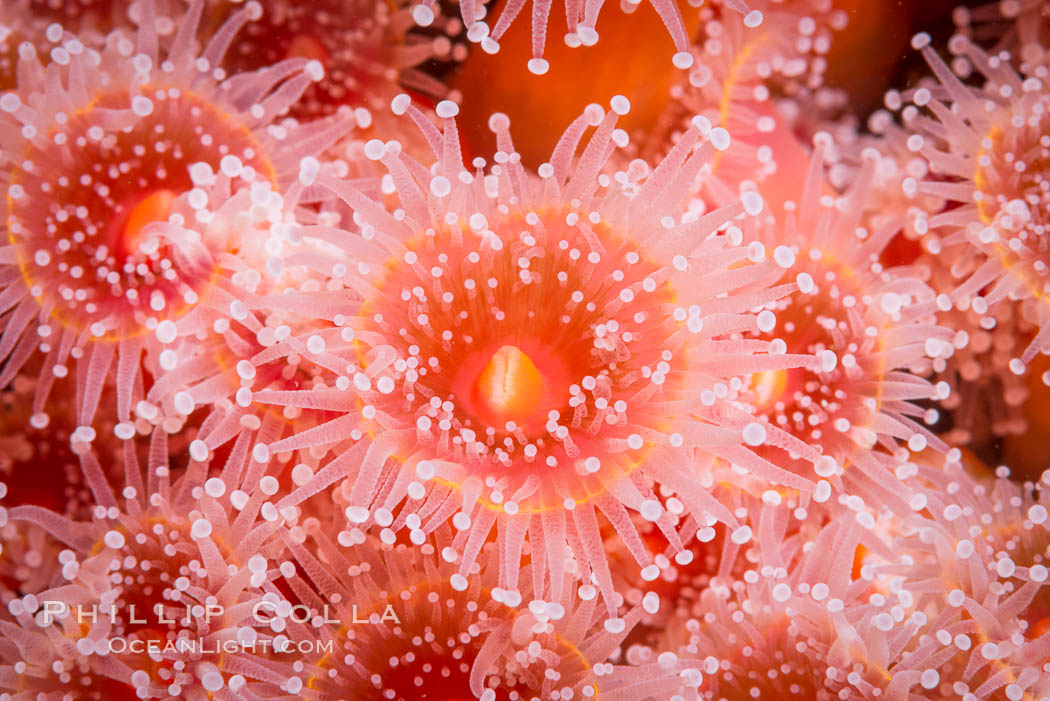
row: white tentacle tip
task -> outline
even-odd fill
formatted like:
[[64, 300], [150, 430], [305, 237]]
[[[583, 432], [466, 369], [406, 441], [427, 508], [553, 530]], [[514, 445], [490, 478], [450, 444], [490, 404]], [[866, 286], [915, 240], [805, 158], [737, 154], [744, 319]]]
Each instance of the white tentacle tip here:
[[688, 69], [694, 64], [694, 56], [689, 51], [681, 51], [674, 54], [672, 58], [672, 62], [675, 67], [681, 69]]
[[527, 65], [529, 72], [537, 76], [546, 74], [549, 70], [550, 65], [548, 61], [542, 58], [533, 58], [529, 60]]

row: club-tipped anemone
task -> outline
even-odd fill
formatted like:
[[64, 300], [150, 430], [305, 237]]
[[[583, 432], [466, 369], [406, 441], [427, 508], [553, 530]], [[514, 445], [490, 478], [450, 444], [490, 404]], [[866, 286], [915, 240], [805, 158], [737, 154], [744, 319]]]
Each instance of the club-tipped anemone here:
[[[218, 408], [227, 415], [237, 414], [238, 363], [259, 351], [265, 342], [273, 343], [281, 320], [257, 302], [262, 296], [278, 292], [296, 281], [282, 273], [275, 254], [286, 237], [293, 234], [301, 216], [297, 208], [304, 188], [296, 182], [281, 194], [269, 183], [249, 182], [208, 171], [195, 164], [202, 183], [194, 190], [200, 199], [191, 203], [186, 195], [176, 202], [176, 214], [168, 223], [152, 225], [147, 231], [171, 239], [201, 241], [208, 275], [201, 294], [178, 317], [156, 325], [146, 349], [153, 382], [144, 392], [145, 407], [160, 409], [163, 416], [175, 420], [184, 419], [201, 407]], [[222, 443], [211, 442], [209, 449], [216, 449]]]
[[[829, 124], [827, 131], [833, 138], [824, 144], [824, 157], [827, 163], [826, 176], [835, 193], [845, 192], [872, 161], [868, 156], [874, 151], [880, 154], [870, 175], [870, 192], [860, 205], [863, 210], [862, 224], [872, 230], [880, 228], [891, 220], [901, 227], [901, 234], [889, 242], [882, 256], [886, 265], [909, 265], [924, 248], [924, 236], [928, 234], [928, 227], [915, 227], [920, 212], [938, 210], [944, 207], [946, 201], [941, 197], [927, 193], [920, 194], [903, 185], [907, 179], [921, 180], [929, 176], [930, 168], [928, 161], [908, 148], [909, 133], [897, 123], [889, 109], [878, 109], [868, 118], [865, 130], [860, 130], [847, 120], [845, 124]], [[892, 105], [899, 93], [891, 91], [885, 99]]]
[[[628, 647], [627, 659], [636, 662], [648, 660], [663, 650], [680, 650], [689, 638], [684, 622], [704, 615], [707, 592], [714, 590], [721, 595], [727, 585], [744, 577], [747, 572], [768, 565], [768, 554], [779, 550], [781, 542], [790, 541], [794, 548], [804, 540], [805, 531], [827, 520], [816, 510], [811, 518], [808, 498], [800, 498], [791, 490], [764, 489], [757, 481], [742, 488], [731, 485], [727, 475], [716, 473], [718, 495], [754, 534], [747, 542], [721, 524], [706, 526], [688, 517], [678, 533], [686, 547], [683, 552], [673, 553], [669, 550], [653, 559], [660, 569], [657, 577], [642, 577], [623, 567], [614, 566], [618, 579], [617, 590], [623, 592], [627, 604], [641, 604], [645, 614], [625, 643]], [[624, 558], [621, 545], [614, 540], [609, 545], [612, 557]], [[749, 493], [748, 487], [757, 489], [755, 494]], [[779, 553], [773, 560], [781, 560]]]
[[[44, 421], [45, 401], [56, 378], [67, 376], [70, 359], [77, 360], [76, 382], [83, 387], [80, 421], [90, 424], [102, 385], [114, 378], [118, 383], [119, 419], [125, 420], [142, 383], [141, 357], [170, 340], [172, 325], [188, 326], [201, 299], [209, 297], [218, 273], [229, 266], [228, 257], [260, 248], [260, 243], [236, 247], [236, 232], [201, 231], [239, 187], [282, 189], [294, 181], [299, 157], [316, 153], [345, 131], [345, 125], [273, 126], [274, 121], [317, 76], [307, 59], [289, 60], [268, 71], [217, 80], [212, 70], [247, 17], [243, 11], [232, 16], [200, 51], [195, 39], [203, 2], [194, 2], [180, 22], [178, 32], [160, 49], [152, 2], [143, 2], [141, 26], [134, 38], [113, 32], [98, 51], [67, 33], [52, 53], [56, 58], [45, 69], [32, 51], [20, 58], [18, 87], [0, 97], [0, 120], [4, 125], [3, 162], [14, 167], [4, 176], [6, 241], [0, 251], [3, 285], [0, 386], [9, 383], [38, 348], [47, 357], [34, 407]], [[238, 217], [251, 216], [245, 200], [238, 200]]]
[[[144, 422], [143, 413], [178, 433], [191, 459], [203, 463], [215, 461], [231, 466], [234, 474], [248, 470], [255, 474], [270, 474], [274, 476], [278, 490], [284, 493], [311, 480], [316, 472], [323, 453], [286, 451], [271, 455], [264, 446], [312, 429], [352, 405], [329, 406], [318, 409], [252, 403], [249, 387], [263, 388], [272, 392], [325, 389], [323, 369], [300, 355], [306, 348], [293, 336], [289, 339], [292, 328], [304, 329], [297, 319], [272, 311], [251, 328], [227, 329], [207, 343], [188, 344], [177, 366], [157, 381], [154, 387], [161, 397], [180, 387], [174, 416], [166, 415], [166, 405], [140, 402], [135, 408], [137, 426]], [[326, 497], [310, 503], [315, 515], [329, 512], [335, 505]], [[305, 328], [317, 328], [311, 322]]]
[[758, 562], [738, 579], [717, 583], [705, 591], [690, 616], [674, 621], [669, 635], [680, 643], [679, 656], [700, 658], [704, 679], [699, 698], [728, 700], [769, 699], [797, 696], [808, 699], [871, 698], [869, 678], [877, 677], [880, 663], [884, 668], [894, 651], [885, 645], [893, 637], [885, 632], [864, 635], [872, 620], [906, 614], [909, 608], [894, 596], [874, 593], [880, 584], [870, 572], [857, 576], [853, 564], [858, 553], [867, 550], [888, 558], [893, 552], [870, 530], [864, 528], [850, 515], [844, 515], [806, 534], [769, 535], [759, 548]]
[[796, 281], [799, 290], [771, 304], [761, 318], [759, 338], [776, 346], [782, 367], [753, 374], [741, 398], [762, 420], [768, 434], [766, 443], [788, 454], [778, 459], [831, 481], [823, 483], [819, 501], [830, 497], [832, 487], [906, 509], [904, 488], [893, 476], [892, 456], [901, 444], [920, 451], [928, 445], [944, 448], [943, 443], [924, 425], [937, 418], [916, 402], [943, 398], [948, 388], [910, 374], [930, 367], [931, 359], [951, 354], [954, 333], [936, 324], [936, 294], [906, 268], [885, 269], [880, 260], [883, 248], [899, 229], [899, 222], [889, 220], [873, 231], [861, 226], [863, 210], [878, 154], [870, 151], [856, 185], [842, 196], [821, 195], [823, 144], [827, 135], [821, 136], [797, 201], [789, 201], [781, 212], [771, 212], [751, 235], [763, 243]]
[[802, 94], [819, 88], [832, 33], [846, 26], [846, 13], [834, 10], [829, 0], [774, 3], [757, 20], [753, 14], [743, 15], [712, 4], [699, 9], [703, 32], [690, 49], [694, 59], [687, 75], [672, 87], [668, 104], [654, 129], [651, 124], [635, 138], [643, 155], [662, 153], [698, 114], [715, 126], [724, 128], [733, 138], [713, 156], [710, 167], [716, 181], [734, 190], [745, 181], [757, 181], [761, 193], [770, 203], [782, 201], [793, 184], [803, 177], [807, 160], [805, 147], [794, 137], [792, 120], [775, 103], [787, 94], [802, 102]]
[[[393, 107], [415, 119], [434, 150], [434, 165], [423, 166], [401, 152], [396, 142], [369, 142], [366, 153], [386, 166], [400, 203], [391, 214], [349, 185], [313, 168], [307, 173], [353, 206], [358, 232], [305, 226], [302, 240], [318, 239], [342, 247], [346, 261], [317, 268], [331, 279], [324, 294], [285, 297], [301, 311], [332, 318], [334, 328], [299, 340], [305, 356], [336, 372], [324, 389], [294, 392], [250, 391], [256, 403], [309, 408], [339, 407], [340, 415], [314, 428], [259, 448], [260, 455], [307, 449], [330, 453], [327, 463], [288, 503], [342, 479], [350, 522], [393, 532], [408, 528], [414, 540], [450, 518], [459, 531], [452, 545], [464, 576], [495, 525], [506, 553], [499, 586], [515, 590], [520, 552], [526, 540], [547, 558], [557, 588], [566, 546], [594, 574], [607, 601], [612, 601], [612, 582], [598, 536], [597, 510], [615, 526], [642, 568], [653, 564], [625, 509], [657, 524], [678, 551], [674, 523], [687, 513], [706, 525], [721, 520], [736, 529], [736, 519], [692, 479], [711, 485], [709, 449], [760, 479], [808, 491], [813, 483], [760, 459], [743, 443], [744, 420], [719, 426], [719, 398], [728, 391], [729, 376], [763, 368], [769, 358], [729, 336], [757, 328], [749, 309], [787, 294], [794, 286], [768, 287], [780, 274], [778, 265], [741, 246], [735, 217], [753, 217], [762, 207], [755, 194], [699, 217], [680, 204], [711, 150], [694, 126], [658, 168], [635, 161], [627, 172], [604, 174], [603, 166], [620, 139], [614, 123], [628, 102], [617, 96], [608, 114], [595, 105], [569, 127], [537, 178], [518, 165], [505, 116], [490, 121], [501, 147], [490, 170], [462, 168], [452, 103], [438, 104], [443, 132], [400, 98]], [[597, 127], [586, 147], [577, 149], [584, 132]], [[653, 492], [658, 482], [670, 501]]]
[[958, 590], [987, 607], [1001, 606], [1010, 616], [1024, 621], [1025, 639], [1034, 641], [1050, 630], [1050, 585], [1047, 568], [1050, 564], [1050, 523], [1047, 516], [1050, 500], [1047, 479], [1020, 484], [1009, 479], [1009, 469], [1001, 468], [994, 479], [976, 478], [962, 468], [958, 451], [953, 451], [943, 467], [921, 462], [918, 477], [924, 484], [925, 510], [920, 513], [929, 517], [922, 525], [929, 528], [923, 545], [932, 549], [930, 555], [944, 558], [945, 552], [936, 553], [947, 543], [953, 547], [957, 560], [940, 564], [946, 590]]
[[[754, 15], [740, 15], [716, 4], [702, 8], [700, 12], [704, 25], [703, 32], [692, 48], [694, 59], [685, 82], [675, 92], [674, 97], [686, 101], [683, 106], [696, 107], [697, 111], [730, 128], [744, 127], [749, 107], [772, 100], [774, 90], [782, 96], [796, 96], [802, 91], [819, 89], [834, 32], [844, 30], [849, 16], [827, 0], [800, 0], [770, 3], [760, 20]], [[741, 110], [738, 116], [733, 115], [734, 110]]]
[[323, 625], [290, 623], [289, 636], [313, 636], [335, 649], [304, 661], [304, 673], [310, 675], [302, 695], [311, 699], [367, 698], [373, 695], [394, 701], [408, 701], [425, 696], [446, 699], [480, 699], [484, 701], [551, 700], [571, 698], [632, 699], [667, 698], [678, 691], [684, 693], [698, 673], [686, 659], [664, 659], [660, 666], [634, 667], [609, 662], [642, 613], [639, 607], [626, 609], [616, 619], [607, 619], [593, 589], [581, 598], [569, 573], [559, 599], [534, 599], [528, 575], [521, 584], [523, 599], [497, 587], [498, 554], [491, 543], [479, 555], [479, 569], [464, 580], [440, 545], [452, 538], [447, 525], [436, 529], [423, 544], [382, 545], [375, 538], [341, 533], [333, 541], [319, 522], [311, 518], [288, 543], [298, 567], [295, 575], [287, 579], [290, 589], [318, 617], [327, 612]]
[[[324, 359], [320, 364], [309, 353], [324, 350], [316, 345], [324, 335], [344, 331], [341, 326], [295, 303], [298, 293], [311, 293], [322, 306], [333, 296], [321, 290], [318, 277], [302, 263], [328, 265], [343, 252], [324, 247], [298, 246], [290, 255], [281, 255], [289, 241], [299, 241], [298, 228], [314, 218], [297, 206], [294, 188], [282, 198], [267, 190], [262, 200], [270, 203], [257, 209], [264, 217], [217, 221], [218, 231], [250, 232], [246, 224], [254, 221], [262, 227], [248, 238], [266, 241], [261, 250], [249, 240], [247, 253], [230, 259], [238, 264], [231, 278], [233, 294], [222, 297], [219, 316], [206, 322], [213, 333], [204, 337], [182, 336], [165, 349], [167, 364], [134, 410], [137, 421], [158, 421], [190, 439], [189, 452], [198, 462], [231, 454], [265, 466], [272, 460], [282, 483], [300, 485], [317, 471], [325, 450], [275, 451], [272, 457], [266, 446], [306, 432], [359, 405], [351, 396], [306, 407], [252, 402], [252, 390], [281, 394], [307, 390], [321, 392], [329, 389], [331, 368]], [[251, 252], [254, 263], [242, 264]]]
[[[262, 700], [505, 701], [1050, 701], [1050, 470], [1042, 475], [1050, 364], [1050, 111], [1046, 0], [978, 0], [953, 15], [959, 29], [941, 59], [924, 33], [913, 39], [933, 73], [889, 93], [862, 127], [853, 57], [867, 52], [864, 93], [879, 89], [882, 62], [909, 38], [881, 33], [885, 19], [921, 15], [858, 0], [630, 0], [599, 18], [604, 0], [388, 0], [132, 0], [0, 0], [0, 701]], [[545, 42], [554, 9], [566, 11], [565, 47]]]
[[[1050, 324], [1046, 323], [1045, 298], [1050, 285], [1050, 262], [1048, 236], [1050, 204], [1050, 136], [1050, 96], [1046, 76], [1022, 76], [998, 56], [990, 56], [962, 35], [953, 37], [948, 47], [955, 57], [976, 70], [982, 84], [976, 88], [963, 82], [930, 46], [928, 34], [915, 35], [912, 45], [920, 50], [939, 80], [939, 86], [916, 88], [903, 95], [909, 102], [901, 112], [905, 127], [911, 131], [908, 148], [929, 160], [931, 176], [924, 180], [910, 179], [904, 182], [906, 192], [936, 195], [953, 205], [941, 211], [917, 212], [917, 225], [934, 233], [947, 246], [964, 240], [968, 245], [955, 264], [957, 274], [967, 277], [951, 295], [953, 300], [966, 299], [969, 304], [993, 307], [1009, 297], [1026, 300], [1025, 313], [1041, 328], [1029, 346], [1012, 362], [1012, 370], [1020, 374], [1036, 355], [1050, 348]], [[891, 107], [901, 108], [902, 100], [895, 100]], [[930, 249], [939, 254], [941, 245]], [[956, 59], [953, 68], [963, 68]]]
[[[500, 48], [499, 41], [515, 21], [526, 4], [526, 0], [510, 0], [502, 5], [494, 24], [487, 17], [496, 4], [482, 0], [468, 0], [459, 4], [467, 38], [481, 47], [487, 53], [497, 53]], [[599, 40], [596, 23], [603, 4], [602, 0], [588, 0], [584, 2], [566, 2], [565, 13], [568, 31], [563, 40], [571, 47], [590, 46]], [[672, 40], [674, 49], [672, 61], [677, 68], [688, 68], [694, 59], [689, 51], [690, 39], [678, 3], [673, 0], [650, 0], [652, 7], [659, 16]], [[531, 57], [526, 65], [532, 74], [543, 75], [549, 70], [550, 64], [544, 57], [549, 17], [553, 9], [553, 0], [533, 0], [531, 6]], [[437, 0], [422, 0], [412, 8], [412, 14], [417, 23], [424, 26], [432, 24], [438, 13]], [[638, 3], [633, 1], [624, 6], [627, 12], [634, 11]], [[726, 4], [740, 5], [744, 3], [731, 2]]]
[[323, 70], [323, 77], [310, 85], [291, 107], [290, 114], [299, 120], [333, 115], [340, 106], [363, 109], [374, 114], [357, 114], [357, 123], [366, 128], [375, 114], [380, 114], [391, 98], [405, 88], [424, 94], [444, 97], [447, 93], [445, 86], [419, 67], [428, 61], [447, 61], [462, 57], [464, 47], [453, 45], [452, 38], [459, 27], [459, 20], [450, 21], [437, 12], [428, 24], [430, 35], [412, 30], [414, 24], [406, 2], [379, 3], [368, 0], [338, 1], [332, 0], [302, 4], [263, 0], [255, 4], [252, 18], [226, 56], [223, 64], [233, 72], [265, 69], [287, 58], [315, 59]]
[[[952, 354], [933, 359], [934, 381], [947, 381], [952, 393], [941, 401], [939, 409], [945, 414], [947, 430], [939, 432], [949, 445], [964, 446], [981, 454], [989, 454], [1003, 437], [1025, 435], [1028, 427], [1026, 403], [1033, 394], [1029, 388], [1030, 377], [1019, 376], [1010, 369], [1010, 362], [1019, 355], [1035, 335], [1037, 326], [1024, 317], [1022, 302], [1007, 300], [991, 309], [979, 304], [975, 307], [961, 301], [953, 304], [946, 296], [941, 298], [938, 316], [941, 324], [955, 330]], [[960, 281], [952, 275], [947, 262], [958, 258], [950, 253], [945, 256], [921, 255], [915, 262], [916, 271], [933, 289], [952, 290]]]
[[[274, 582], [292, 565], [281, 560], [285, 547], [276, 532], [299, 519], [295, 509], [278, 512], [271, 498], [281, 489], [278, 481], [235, 453], [208, 479], [208, 465], [191, 459], [178, 469], [168, 458], [167, 434], [158, 428], [148, 440], [147, 458], [141, 462], [132, 449], [121, 458], [124, 480], [107, 479], [98, 461], [105, 458], [88, 449], [81, 456], [85, 480], [93, 490], [96, 506], [90, 520], [73, 520], [37, 506], [19, 505], [8, 511], [11, 521], [44, 529], [66, 547], [58, 556], [60, 575], [47, 589], [12, 600], [6, 627], [20, 642], [4, 652], [0, 684], [8, 692], [58, 693], [90, 681], [93, 688], [113, 688], [112, 695], [90, 696], [86, 688], [81, 698], [169, 698], [204, 698], [206, 693], [274, 693], [282, 689], [294, 693], [301, 685], [287, 653], [283, 621], [258, 613], [292, 606]], [[220, 647], [226, 641], [255, 642], [257, 646]]]
[[[864, 567], [878, 577], [896, 580], [892, 588], [915, 612], [891, 649], [896, 656], [880, 689], [883, 698], [907, 698], [908, 689], [930, 699], [1042, 699], [1050, 690], [1046, 683], [1050, 652], [1050, 638], [1045, 619], [1050, 592], [1047, 570], [1048, 547], [1046, 474], [1042, 483], [1019, 485], [1006, 479], [1009, 471], [1002, 468], [995, 480], [976, 479], [963, 469], [957, 449], [941, 461], [917, 460], [915, 475], [919, 486], [912, 504], [915, 513], [898, 524], [890, 535], [897, 562], [866, 562]], [[891, 630], [893, 621], [873, 620], [874, 625]]]

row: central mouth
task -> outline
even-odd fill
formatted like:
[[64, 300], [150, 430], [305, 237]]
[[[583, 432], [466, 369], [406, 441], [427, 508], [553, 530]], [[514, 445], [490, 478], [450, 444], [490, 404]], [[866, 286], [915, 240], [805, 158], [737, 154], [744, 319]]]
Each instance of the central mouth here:
[[473, 403], [482, 419], [493, 426], [503, 427], [509, 422], [520, 424], [529, 422], [542, 406], [548, 394], [547, 381], [532, 359], [515, 345], [503, 345], [488, 360], [475, 380], [471, 389]]
[[151, 193], [133, 205], [124, 222], [115, 247], [115, 251], [122, 260], [133, 256], [138, 252], [143, 240], [143, 231], [150, 224], [156, 222], [167, 221], [171, 214], [176, 197], [176, 193], [169, 189], [160, 189]]

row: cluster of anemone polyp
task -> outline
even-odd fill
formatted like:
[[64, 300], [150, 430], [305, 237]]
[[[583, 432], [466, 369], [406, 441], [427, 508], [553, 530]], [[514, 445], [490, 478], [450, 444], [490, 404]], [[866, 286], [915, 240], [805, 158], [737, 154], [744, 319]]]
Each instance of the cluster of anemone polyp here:
[[[694, 701], [699, 700], [1045, 701], [1050, 698], [1050, 370], [1050, 4], [1037, 0], [972, 3], [910, 41], [914, 79], [888, 92], [874, 114], [857, 114], [825, 77], [857, 3], [816, 0], [631, 1], [604, 9], [602, 1], [266, 0], [2, 0], [0, 33], [0, 700]], [[562, 98], [594, 86], [557, 75], [558, 61], [598, 50], [619, 68], [605, 100], [565, 115]], [[521, 86], [519, 104], [472, 121], [465, 110], [499, 84]], [[514, 138], [539, 131], [547, 150], [517, 149]], [[456, 79], [478, 64], [490, 83]], [[598, 37], [603, 25], [632, 43]]]

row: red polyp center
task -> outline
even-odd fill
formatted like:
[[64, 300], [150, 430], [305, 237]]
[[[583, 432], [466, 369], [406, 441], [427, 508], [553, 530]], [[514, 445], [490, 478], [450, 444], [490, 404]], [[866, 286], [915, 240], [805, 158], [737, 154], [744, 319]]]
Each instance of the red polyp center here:
[[127, 256], [137, 250], [142, 241], [142, 233], [146, 226], [155, 222], [166, 221], [172, 213], [173, 205], [176, 198], [176, 193], [168, 189], [160, 189], [149, 194], [132, 207], [124, 223], [122, 232], [115, 247], [119, 255]]
[[758, 410], [765, 410], [783, 397], [788, 388], [789, 382], [789, 370], [778, 369], [776, 370], [766, 370], [755, 373], [752, 378], [751, 387], [755, 395], [755, 402]]
[[[150, 223], [168, 221], [180, 195], [195, 187], [189, 167], [204, 162], [215, 172], [226, 155], [236, 156], [257, 175], [273, 181], [273, 168], [254, 135], [221, 105], [188, 91], [145, 84], [137, 96], [124, 89], [100, 93], [88, 108], [80, 110], [54, 126], [54, 135], [27, 143], [22, 162], [29, 165], [12, 174], [11, 185], [21, 196], [11, 199], [6, 223], [11, 242], [15, 246], [22, 275], [54, 322], [77, 332], [99, 325], [108, 339], [145, 333], [147, 320], [161, 309], [169, 319], [185, 313], [189, 291], [198, 297], [212, 277], [211, 262], [206, 256], [190, 255], [173, 241], [143, 250]], [[111, 123], [114, 111], [127, 116], [129, 122], [116, 129]], [[138, 115], [131, 106], [142, 100], [149, 102], [149, 109]]]
[[[447, 449], [440, 436], [449, 435], [476, 476], [500, 475], [512, 494], [516, 485], [539, 475], [550, 475], [520, 508], [563, 508], [567, 491], [578, 504], [604, 489], [594, 473], [634, 470], [645, 446], [642, 433], [664, 430], [668, 409], [664, 402], [677, 398], [684, 365], [670, 312], [675, 299], [664, 269], [605, 224], [586, 230], [566, 221], [566, 212], [510, 213], [494, 228], [500, 245], [487, 238], [433, 231], [406, 243], [412, 255], [390, 261], [362, 315], [370, 321], [367, 330], [390, 342], [404, 358], [406, 379], [411, 374], [413, 391], [392, 398], [383, 410], [415, 427], [422, 445], [435, 456]], [[374, 350], [361, 355], [363, 366], [373, 361]]]
[[329, 54], [322, 42], [313, 36], [309, 35], [296, 35], [290, 42], [286, 50], [286, 58], [297, 58], [314, 59], [324, 64], [329, 60]]
[[433, 699], [437, 701], [464, 701], [475, 698], [469, 688], [469, 657], [466, 661], [423, 648], [415, 650], [414, 659], [406, 664], [404, 659], [399, 667], [400, 673], [392, 675], [383, 682], [386, 689], [394, 691], [395, 695], [391, 697], [398, 700], [420, 698]]
[[472, 398], [478, 411], [488, 421], [501, 427], [508, 422], [523, 423], [534, 417], [547, 395], [546, 380], [533, 361], [515, 345], [504, 345], [495, 352], [482, 369], [472, 388]]
[[785, 698], [789, 695], [807, 699], [832, 699], [825, 687], [824, 669], [828, 665], [817, 655], [806, 654], [799, 646], [800, 642], [809, 643], [807, 636], [794, 632], [790, 620], [784, 619], [752, 622], [762, 625], [761, 633], [766, 642], [765, 646], [755, 648], [743, 645], [731, 647], [726, 656], [730, 666], [718, 674], [718, 697], [726, 701], [748, 701], [755, 699]]
[[1045, 590], [1041, 590], [1023, 614], [1023, 618], [1028, 622], [1029, 626], [1026, 635], [1030, 640], [1035, 640], [1050, 632], [1050, 595]]

